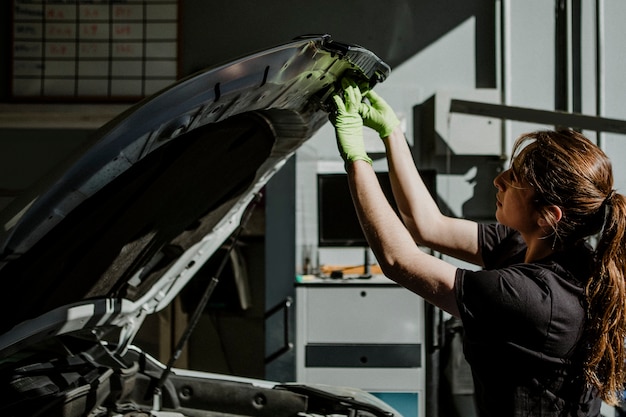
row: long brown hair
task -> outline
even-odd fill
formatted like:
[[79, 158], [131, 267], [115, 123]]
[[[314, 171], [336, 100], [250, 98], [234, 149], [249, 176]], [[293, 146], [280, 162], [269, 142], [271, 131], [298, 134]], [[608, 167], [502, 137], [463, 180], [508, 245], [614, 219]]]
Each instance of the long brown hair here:
[[[535, 188], [538, 208], [555, 205], [561, 208], [563, 215], [559, 221], [552, 219], [552, 238], [556, 247], [566, 247], [580, 243], [593, 237], [597, 239], [593, 272], [585, 288], [587, 315], [584, 335], [585, 352], [584, 373], [586, 381], [597, 389], [603, 400], [609, 404], [617, 404], [625, 383], [626, 291], [626, 200], [624, 196], [615, 192], [611, 162], [605, 153], [582, 134], [571, 130], [537, 131], [521, 136], [514, 144], [513, 170]], [[549, 210], [544, 210], [545, 218], [550, 221]]]

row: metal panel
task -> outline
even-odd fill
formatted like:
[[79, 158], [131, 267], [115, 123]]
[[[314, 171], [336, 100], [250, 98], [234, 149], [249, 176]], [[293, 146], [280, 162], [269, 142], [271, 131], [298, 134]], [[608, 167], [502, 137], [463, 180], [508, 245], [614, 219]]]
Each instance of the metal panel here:
[[307, 367], [358, 367], [415, 368], [421, 366], [421, 344], [310, 344], [305, 347], [306, 360], [305, 363]]
[[306, 335], [307, 343], [420, 343], [419, 337], [423, 332], [423, 300], [414, 294], [403, 288], [351, 287], [336, 288], [310, 288], [305, 294], [308, 302]]

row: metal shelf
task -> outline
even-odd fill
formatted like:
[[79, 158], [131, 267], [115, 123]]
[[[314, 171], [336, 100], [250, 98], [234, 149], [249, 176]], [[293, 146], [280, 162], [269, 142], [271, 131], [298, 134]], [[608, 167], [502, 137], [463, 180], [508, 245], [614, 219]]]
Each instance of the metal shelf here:
[[97, 129], [131, 106], [127, 104], [26, 104], [0, 103], [0, 129]]

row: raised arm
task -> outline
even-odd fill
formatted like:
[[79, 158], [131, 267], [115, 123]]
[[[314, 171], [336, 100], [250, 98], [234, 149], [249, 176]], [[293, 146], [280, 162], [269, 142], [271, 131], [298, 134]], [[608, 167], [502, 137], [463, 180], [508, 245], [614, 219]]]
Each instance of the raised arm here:
[[478, 228], [475, 222], [443, 215], [425, 185], [417, 169], [405, 137], [399, 126], [399, 121], [389, 105], [372, 90], [364, 94], [370, 103], [362, 103], [359, 108], [365, 125], [377, 131], [385, 144], [391, 182], [395, 200], [404, 222], [415, 242], [451, 256], [479, 265], [482, 261], [478, 252]]
[[334, 97], [338, 113], [332, 118], [340, 152], [346, 164], [352, 198], [362, 227], [369, 244], [386, 276], [421, 296], [431, 303], [454, 315], [458, 315], [454, 290], [456, 267], [424, 252], [415, 243], [410, 233], [388, 203], [381, 188], [371, 164], [371, 160], [365, 151], [363, 141], [363, 123], [358, 111], [361, 101], [361, 96], [357, 86], [347, 85], [343, 93]]
[[454, 290], [456, 267], [423, 251], [416, 245], [408, 231], [393, 210], [386, 199], [371, 165], [362, 160], [356, 160], [346, 165], [353, 201], [366, 238], [385, 276], [424, 298], [424, 299], [455, 316], [459, 316]]

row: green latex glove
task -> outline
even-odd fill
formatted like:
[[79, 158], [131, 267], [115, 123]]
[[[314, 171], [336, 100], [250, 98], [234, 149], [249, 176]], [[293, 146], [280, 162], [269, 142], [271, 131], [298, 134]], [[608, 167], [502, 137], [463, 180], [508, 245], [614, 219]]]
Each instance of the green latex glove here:
[[353, 162], [357, 160], [363, 160], [371, 164], [373, 160], [366, 154], [363, 138], [363, 121], [359, 112], [359, 108], [362, 103], [362, 98], [360, 90], [354, 82], [345, 78], [342, 82], [343, 90], [332, 96], [336, 106], [336, 114], [331, 115], [331, 121], [335, 128], [337, 143], [340, 153], [345, 162]]
[[363, 119], [364, 125], [373, 129], [383, 138], [388, 137], [391, 133], [400, 123], [400, 122], [392, 108], [388, 105], [386, 101], [375, 92], [370, 90], [363, 95], [368, 99], [369, 103], [362, 103], [359, 108], [359, 112]]

